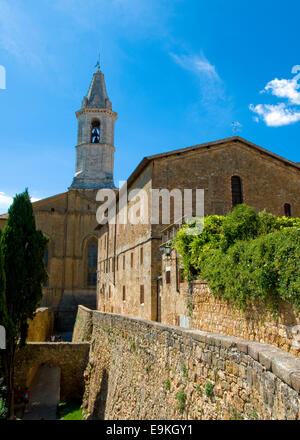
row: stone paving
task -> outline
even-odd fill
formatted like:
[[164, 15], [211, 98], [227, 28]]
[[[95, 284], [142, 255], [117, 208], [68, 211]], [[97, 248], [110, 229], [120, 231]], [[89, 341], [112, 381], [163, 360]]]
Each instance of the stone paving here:
[[60, 383], [61, 371], [59, 367], [47, 365], [41, 365], [39, 368], [31, 384], [30, 389], [31, 394], [28, 411], [24, 415], [23, 420], [56, 420], [57, 406], [60, 400]]

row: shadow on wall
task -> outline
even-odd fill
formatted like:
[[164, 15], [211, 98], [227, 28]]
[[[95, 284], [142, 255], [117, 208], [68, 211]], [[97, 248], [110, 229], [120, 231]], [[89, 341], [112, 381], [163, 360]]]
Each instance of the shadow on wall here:
[[108, 380], [109, 378], [107, 370], [103, 367], [102, 374], [102, 379], [100, 389], [96, 397], [94, 410], [91, 418], [93, 419], [100, 420], [104, 420], [105, 418], [105, 413], [107, 401], [108, 389]]

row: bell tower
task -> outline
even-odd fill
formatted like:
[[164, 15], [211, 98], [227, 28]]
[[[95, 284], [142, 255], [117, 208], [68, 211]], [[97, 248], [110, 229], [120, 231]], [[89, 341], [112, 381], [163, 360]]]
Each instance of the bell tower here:
[[88, 93], [83, 99], [81, 109], [76, 114], [78, 122], [78, 137], [76, 149], [76, 172], [71, 187], [75, 189], [91, 189], [114, 188], [113, 169], [114, 171], [114, 126], [117, 119], [117, 114], [112, 109], [112, 105], [108, 97], [103, 73], [102, 73], [98, 64], [97, 70], [94, 74]]

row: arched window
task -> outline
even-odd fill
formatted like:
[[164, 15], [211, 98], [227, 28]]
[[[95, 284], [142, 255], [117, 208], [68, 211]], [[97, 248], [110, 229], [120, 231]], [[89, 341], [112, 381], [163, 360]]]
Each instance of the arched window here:
[[97, 120], [96, 120], [92, 122], [91, 127], [91, 143], [96, 143], [97, 145], [100, 141], [100, 122]]
[[284, 206], [284, 214], [286, 217], [290, 217], [292, 216], [292, 212], [291, 205], [288, 203], [287, 202]]
[[96, 286], [97, 282], [97, 264], [98, 252], [98, 248], [96, 240], [95, 240], [88, 245], [88, 275], [87, 279], [88, 283], [88, 286], [93, 287], [91, 286]]
[[231, 181], [232, 201], [232, 206], [233, 208], [238, 205], [243, 203], [242, 181], [239, 176], [232, 176]]

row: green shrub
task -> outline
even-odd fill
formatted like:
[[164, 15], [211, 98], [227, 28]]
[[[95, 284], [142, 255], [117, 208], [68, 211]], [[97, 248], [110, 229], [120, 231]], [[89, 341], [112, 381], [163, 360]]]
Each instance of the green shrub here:
[[201, 273], [205, 278], [215, 295], [220, 296], [243, 309], [257, 301], [266, 304], [270, 310], [277, 311], [280, 299], [300, 308], [300, 230], [291, 228], [262, 236], [249, 242], [237, 242], [224, 254], [220, 249], [210, 252], [202, 259], [201, 268]]
[[185, 364], [182, 364], [182, 365], [181, 369], [184, 376], [186, 380], [189, 380], [189, 377], [187, 368]]
[[7, 417], [8, 411], [6, 401], [6, 387], [4, 384], [4, 379], [0, 377], [0, 420], [4, 419]]
[[170, 379], [166, 379], [165, 384], [167, 391], [170, 391], [171, 387]]
[[184, 390], [182, 390], [176, 394], [176, 398], [178, 402], [178, 408], [182, 413], [185, 409], [186, 405], [186, 396]]
[[253, 208], [247, 206], [247, 205], [242, 204], [235, 207], [231, 214], [225, 217], [223, 224], [223, 229], [224, 239], [222, 243], [222, 248], [225, 250], [236, 242], [240, 240], [248, 240], [253, 238], [257, 236], [259, 232], [259, 217]]
[[244, 309], [255, 301], [263, 302], [268, 308], [274, 312], [278, 309], [279, 300], [283, 300], [300, 308], [300, 218], [276, 217], [263, 211], [259, 215], [251, 208], [245, 205], [238, 205], [227, 217], [211, 216], [205, 218], [205, 229], [200, 236], [186, 235], [184, 227], [179, 231], [174, 241], [174, 245], [180, 254], [187, 279], [199, 277], [206, 280], [213, 294], [228, 300], [239, 308]]
[[213, 386], [209, 381], [205, 383], [205, 393], [208, 398], [211, 398], [213, 395]]

